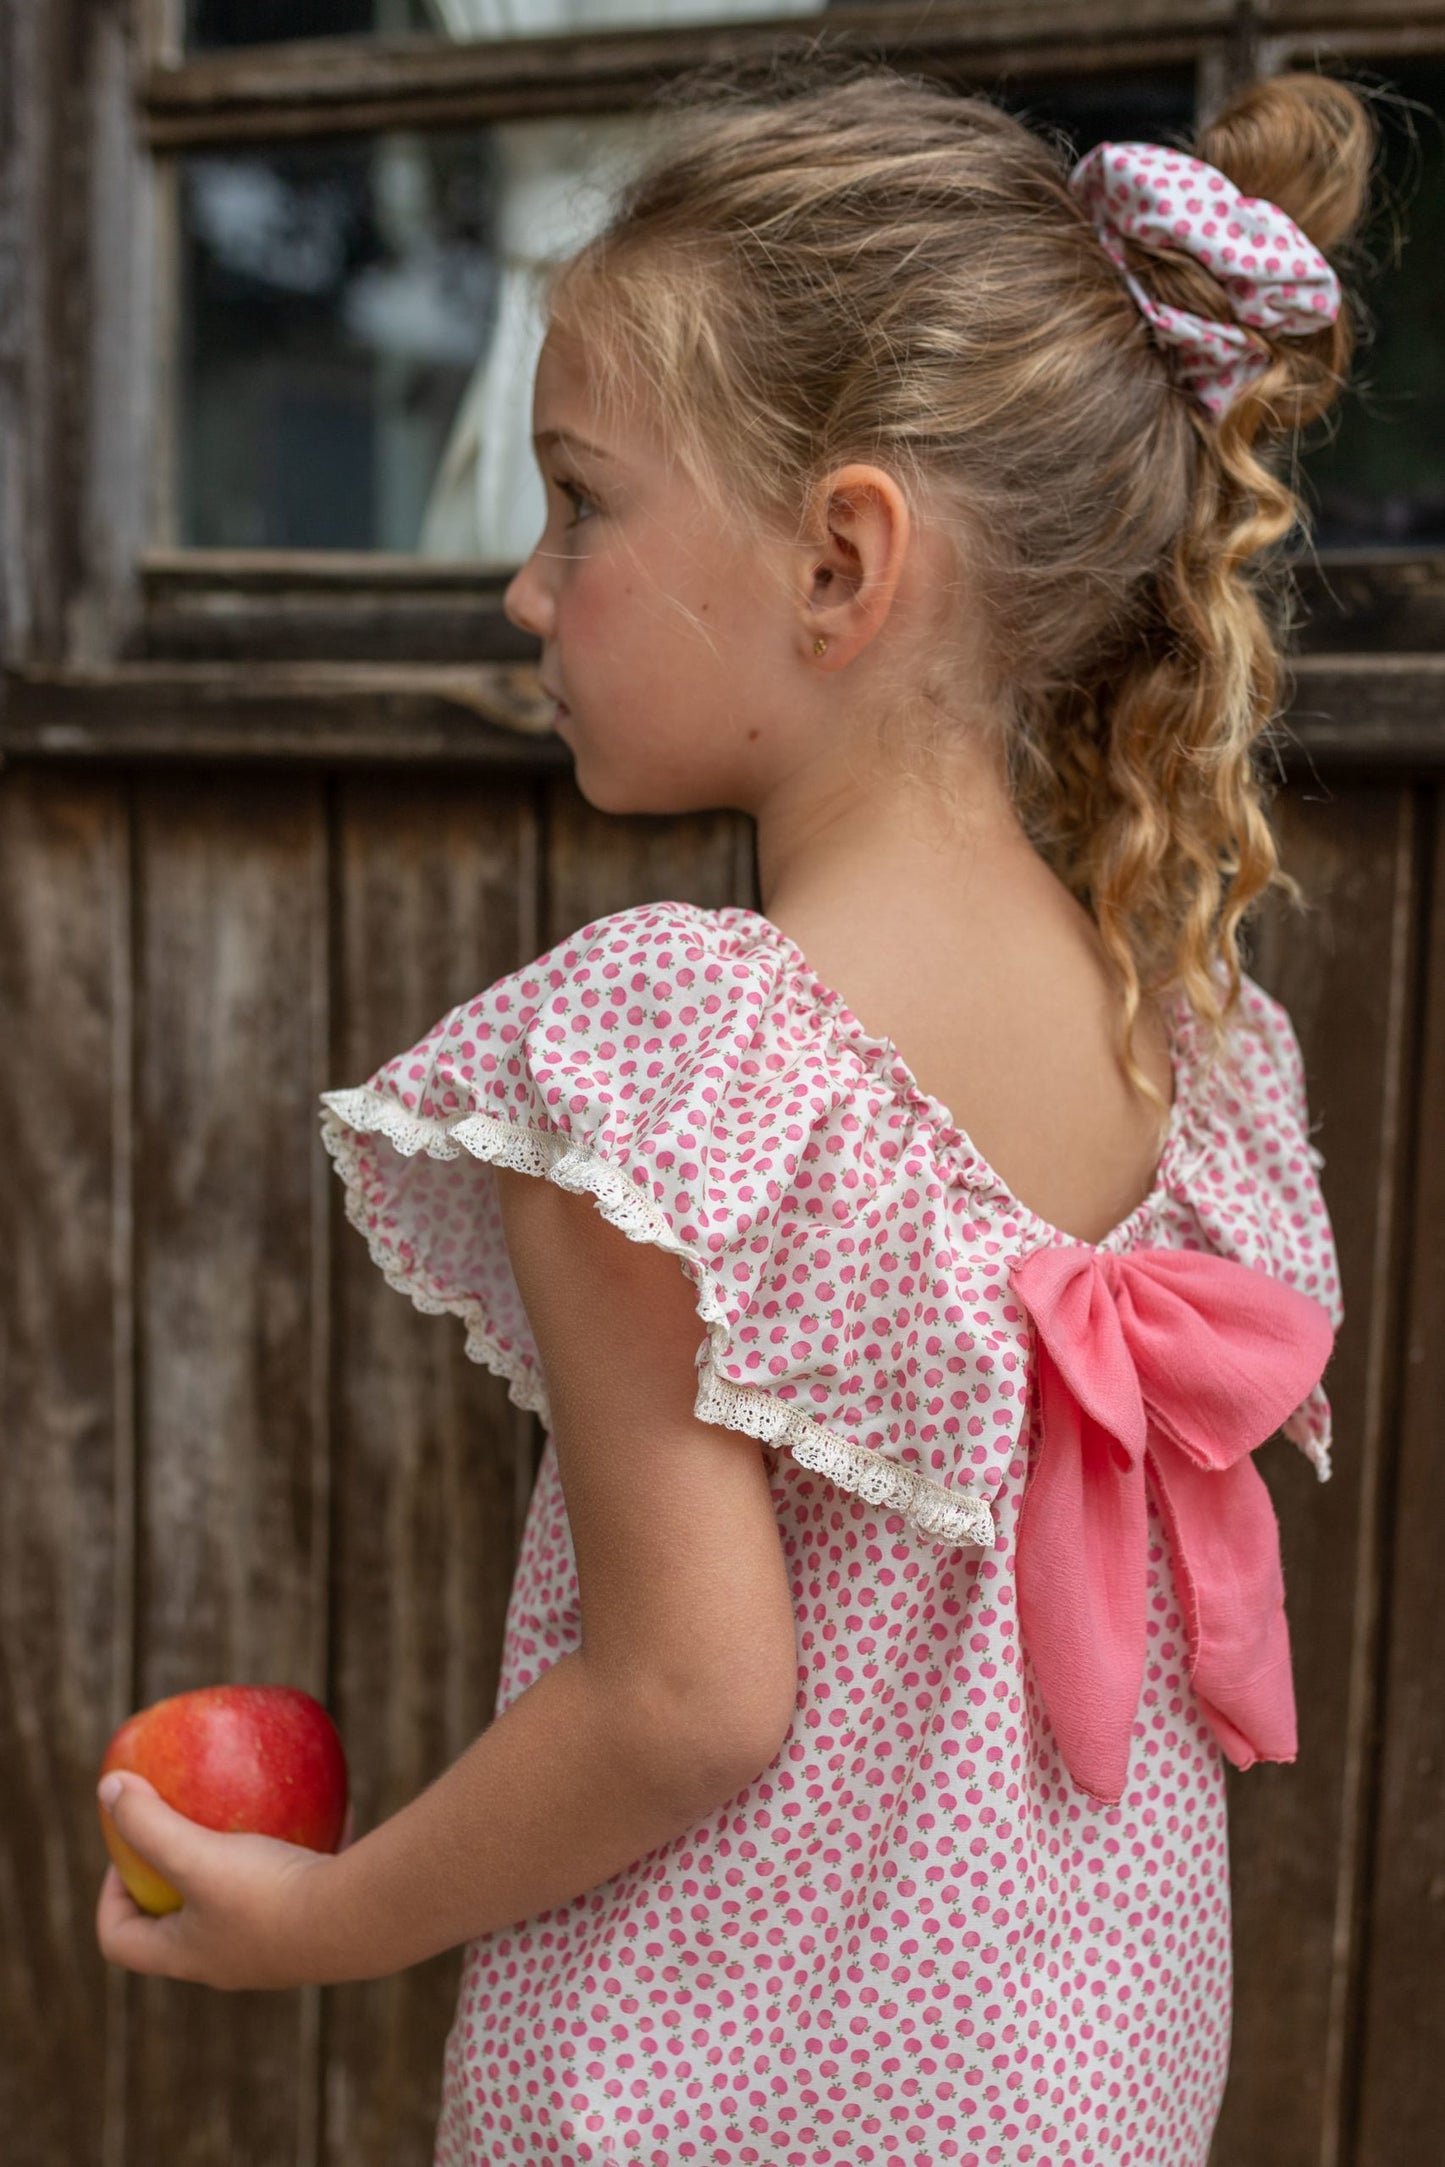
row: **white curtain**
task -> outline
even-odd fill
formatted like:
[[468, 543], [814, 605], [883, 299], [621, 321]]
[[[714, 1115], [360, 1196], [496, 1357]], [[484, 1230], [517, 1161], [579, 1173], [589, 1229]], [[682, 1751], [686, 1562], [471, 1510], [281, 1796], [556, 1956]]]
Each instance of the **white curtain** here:
[[[545, 521], [545, 492], [530, 447], [532, 382], [544, 332], [539, 304], [539, 276], [548, 263], [573, 252], [603, 224], [619, 186], [670, 120], [666, 115], [623, 114], [495, 124], [499, 195], [496, 220], [498, 271], [493, 336], [464, 396], [430, 491], [417, 549], [423, 556], [480, 558], [503, 564], [520, 562], [530, 553]], [[443, 31], [458, 40], [819, 12], [827, 0], [428, 0]]]

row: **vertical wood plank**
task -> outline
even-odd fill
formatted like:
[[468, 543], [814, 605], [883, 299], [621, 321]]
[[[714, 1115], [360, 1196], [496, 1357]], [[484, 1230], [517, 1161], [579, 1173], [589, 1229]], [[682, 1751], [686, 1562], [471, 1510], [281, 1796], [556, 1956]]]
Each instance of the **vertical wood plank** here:
[[[318, 1495], [312, 1289], [312, 1141], [307, 1091], [319, 1064], [311, 923], [317, 910], [321, 804], [315, 781], [219, 773], [148, 778], [138, 794], [137, 1396], [139, 1409], [137, 1705], [211, 1682], [288, 1683], [326, 1697], [316, 1655], [325, 1588], [325, 1495]], [[177, 1981], [135, 1977], [129, 2081], [130, 2158], [192, 2167], [292, 2160], [315, 2118], [305, 1994], [202, 1994]]]
[[1445, 801], [1437, 792], [1429, 809], [1432, 869], [1416, 1169], [1413, 1196], [1404, 1365], [1400, 1377], [1400, 1451], [1388, 1537], [1384, 1591], [1387, 1649], [1380, 1744], [1381, 1770], [1369, 1911], [1369, 1957], [1357, 2142], [1352, 2157], [1359, 2167], [1428, 2167], [1439, 2158], [1445, 2118], [1445, 2059], [1440, 2052], [1445, 1948], [1445, 1613], [1441, 1603], [1441, 1559], [1445, 1552], [1445, 1165], [1441, 1110], [1445, 1105]]
[[712, 908], [731, 902], [757, 907], [752, 824], [742, 814], [724, 811], [666, 819], [621, 818], [597, 810], [580, 795], [571, 776], [563, 776], [547, 782], [548, 836], [543, 942], [549, 945], [585, 923], [639, 902], [677, 898]]
[[1392, 1390], [1390, 1359], [1398, 1285], [1406, 1098], [1412, 1055], [1411, 985], [1419, 852], [1412, 798], [1407, 787], [1363, 782], [1324, 803], [1300, 790], [1280, 794], [1275, 807], [1284, 860], [1314, 902], [1309, 918], [1273, 907], [1254, 932], [1252, 974], [1287, 1005], [1304, 1051], [1314, 1138], [1325, 1157], [1322, 1182], [1339, 1249], [1346, 1316], [1328, 1377], [1335, 1424], [1334, 1479], [1321, 1488], [1305, 1461], [1280, 1439], [1258, 1460], [1279, 1512], [1299, 1711], [1299, 1762], [1293, 1767], [1260, 1766], [1230, 1780], [1231, 1866], [1235, 1907], [1236, 1999], [1231, 2077], [1213, 2155], [1221, 2167], [1329, 2167], [1340, 2158], [1350, 2083], [1349, 2046], [1361, 1960], [1360, 1878], [1371, 1796], [1381, 1499], [1387, 1482]]
[[79, 2167], [113, 2160], [124, 2131], [107, 2115], [106, 2074], [122, 2044], [123, 1980], [100, 1960], [93, 1913], [107, 1861], [94, 1801], [94, 1781], [129, 1678], [127, 1426], [116, 1405], [126, 1374], [113, 1293], [113, 1188], [125, 1143], [116, 1133], [113, 1077], [125, 1064], [124, 1014], [115, 965], [127, 922], [124, 792], [104, 780], [13, 770], [0, 775], [0, 1503], [0, 2055], [0, 2145], [7, 2167]]
[[[312, 1500], [307, 1623], [306, 1675], [319, 1682], [312, 1688], [336, 1720], [332, 1673], [333, 1475], [335, 1449], [332, 1384], [332, 1228], [329, 1168], [313, 1149], [309, 1167], [308, 1196], [310, 1278], [306, 1292], [310, 1364], [306, 1381], [310, 1451], [309, 1483]], [[317, 1093], [328, 1087], [333, 1014], [331, 911], [335, 789], [324, 780], [314, 788], [314, 814], [310, 824], [304, 940], [309, 1016], [307, 1041], [311, 1073], [304, 1079], [305, 1097], [314, 1108]], [[312, 2167], [321, 2160], [324, 2126], [324, 1995], [318, 1987], [300, 1995], [298, 2118], [296, 2136], [297, 2167]]]
[[[400, 1809], [457, 1758], [492, 1718], [512, 1566], [533, 1478], [535, 1420], [509, 1402], [504, 1381], [467, 1359], [458, 1321], [421, 1313], [387, 1284], [345, 1216], [343, 1190], [321, 1143], [315, 1106], [306, 1118], [334, 1195], [336, 1515], [333, 1702], [352, 1766], [358, 1835]], [[338, 786], [335, 878], [337, 1018], [328, 1087], [362, 1083], [383, 1061], [417, 1041], [447, 1010], [538, 952], [536, 826], [529, 786], [433, 775], [348, 779]], [[444, 2047], [456, 2003], [463, 1955], [458, 1948], [393, 1978], [327, 1990], [324, 2035], [327, 2104], [324, 2157], [340, 2163], [430, 2161], [438, 2112]]]

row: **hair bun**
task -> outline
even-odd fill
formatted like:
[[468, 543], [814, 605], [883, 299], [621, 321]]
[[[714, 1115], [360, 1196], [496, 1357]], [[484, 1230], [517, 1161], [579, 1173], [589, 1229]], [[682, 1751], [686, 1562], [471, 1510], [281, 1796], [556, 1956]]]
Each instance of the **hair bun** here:
[[1195, 153], [1217, 167], [1246, 195], [1264, 198], [1278, 205], [1323, 252], [1335, 250], [1355, 233], [1366, 208], [1379, 135], [1370, 109], [1349, 85], [1321, 74], [1298, 72], [1257, 80], [1241, 90], [1196, 134]]
[[[1367, 209], [1379, 142], [1377, 125], [1368, 103], [1350, 84], [1319, 74], [1299, 71], [1256, 80], [1238, 90], [1194, 137], [1193, 153], [1225, 175], [1245, 197], [1260, 198], [1278, 207], [1326, 257], [1335, 257], [1355, 235]], [[1356, 340], [1356, 313], [1347, 290], [1336, 318], [1311, 336], [1255, 333], [1269, 349], [1272, 365], [1236, 403], [1230, 432], [1244, 443], [1288, 435], [1324, 414], [1335, 402], [1347, 380]], [[1226, 293], [1207, 270], [1181, 258], [1150, 261], [1130, 250], [1129, 266], [1158, 300], [1207, 318], [1233, 314]]]

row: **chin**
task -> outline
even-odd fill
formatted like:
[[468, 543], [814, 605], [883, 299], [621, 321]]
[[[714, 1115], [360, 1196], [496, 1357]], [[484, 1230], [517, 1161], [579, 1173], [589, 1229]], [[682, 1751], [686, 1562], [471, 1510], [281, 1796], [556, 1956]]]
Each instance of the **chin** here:
[[667, 809], [647, 802], [639, 791], [630, 793], [621, 787], [601, 785], [585, 780], [574, 770], [574, 777], [580, 794], [591, 807], [600, 812], [620, 817], [657, 814]]
[[656, 783], [639, 779], [631, 782], [625, 777], [600, 777], [574, 762], [573, 776], [577, 789], [586, 802], [597, 811], [617, 816], [643, 816], [660, 817], [714, 810], [714, 802], [679, 796], [673, 797], [659, 791]]
[[628, 792], [625, 783], [589, 767], [585, 759], [579, 758], [574, 747], [572, 773], [574, 784], [583, 800], [596, 811], [621, 816], [647, 809], [636, 801], [636, 793]]

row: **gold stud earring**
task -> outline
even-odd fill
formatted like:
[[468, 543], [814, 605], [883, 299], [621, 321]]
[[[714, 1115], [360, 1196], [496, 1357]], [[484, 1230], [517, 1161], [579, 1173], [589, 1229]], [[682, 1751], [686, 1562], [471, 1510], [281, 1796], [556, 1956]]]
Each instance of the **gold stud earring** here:
[[827, 641], [825, 637], [820, 636], [814, 639], [813, 650], [815, 656], [821, 656], [824, 652], [827, 645]]

